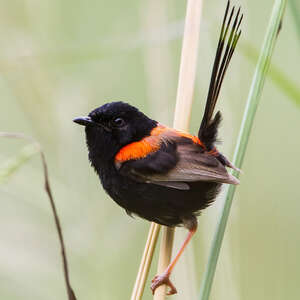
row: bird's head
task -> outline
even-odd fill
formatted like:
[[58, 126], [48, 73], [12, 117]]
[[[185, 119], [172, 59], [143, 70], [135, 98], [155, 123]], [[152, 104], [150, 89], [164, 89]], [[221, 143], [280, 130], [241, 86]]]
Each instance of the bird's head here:
[[92, 163], [96, 160], [100, 162], [111, 160], [120, 149], [124, 146], [135, 141], [137, 141], [150, 134], [151, 130], [157, 125], [156, 121], [150, 119], [136, 108], [124, 102], [112, 102], [103, 105], [90, 112], [87, 116], [75, 118], [73, 121], [78, 124], [85, 126], [87, 144], [89, 151], [89, 156]]

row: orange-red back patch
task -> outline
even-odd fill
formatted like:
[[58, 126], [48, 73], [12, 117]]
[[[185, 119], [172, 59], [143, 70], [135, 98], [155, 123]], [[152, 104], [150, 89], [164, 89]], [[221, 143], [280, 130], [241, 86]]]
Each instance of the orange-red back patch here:
[[147, 155], [157, 151], [160, 147], [160, 145], [162, 141], [159, 136], [163, 132], [168, 129], [162, 125], [158, 125], [157, 127], [153, 128], [150, 134], [151, 135], [144, 138], [140, 141], [129, 144], [120, 149], [115, 158], [115, 161], [121, 163], [129, 160], [145, 158]]
[[144, 138], [140, 141], [134, 142], [125, 146], [119, 150], [115, 158], [115, 163], [122, 163], [129, 160], [134, 160], [144, 158], [148, 155], [155, 152], [160, 149], [161, 143], [172, 136], [179, 136], [187, 138], [192, 140], [196, 144], [200, 145], [201, 147], [205, 149], [205, 145], [200, 141], [198, 137], [192, 135], [186, 132], [173, 129], [167, 127], [163, 125], [159, 124], [159, 125], [152, 129], [150, 135]]

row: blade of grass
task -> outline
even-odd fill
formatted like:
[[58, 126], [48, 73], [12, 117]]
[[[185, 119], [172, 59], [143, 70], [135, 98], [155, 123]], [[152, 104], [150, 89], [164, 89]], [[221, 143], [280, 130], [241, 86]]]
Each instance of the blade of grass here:
[[[276, 0], [274, 4], [269, 23], [256, 68], [250, 89], [242, 123], [233, 159], [233, 164], [239, 168], [241, 168], [248, 142], [256, 111], [262, 92], [265, 80], [269, 67], [272, 54], [273, 53], [286, 4], [286, 0]], [[219, 218], [217, 227], [212, 244], [210, 252], [208, 264], [204, 276], [201, 287], [199, 300], [208, 300], [210, 295], [212, 285], [218, 259], [231, 206], [236, 187], [232, 185], [227, 188], [227, 191], [224, 204]], [[236, 171], [235, 176], [239, 175]]]
[[297, 4], [296, 0], [289, 0], [289, 6], [291, 10], [291, 12], [294, 18], [295, 25], [297, 30], [299, 40], [300, 42], [300, 11], [299, 0], [298, 2], [298, 6], [297, 8]]

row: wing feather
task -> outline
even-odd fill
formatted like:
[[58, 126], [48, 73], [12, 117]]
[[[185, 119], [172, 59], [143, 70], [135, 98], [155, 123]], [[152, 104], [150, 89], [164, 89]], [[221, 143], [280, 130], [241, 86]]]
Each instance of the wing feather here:
[[153, 182], [158, 181], [162, 182], [165, 181], [182, 182], [209, 181], [232, 184], [239, 184], [239, 180], [227, 172], [227, 171], [223, 164], [213, 156], [205, 152], [203, 153], [197, 150], [196, 146], [188, 144], [186, 145], [179, 145], [177, 148], [177, 152], [179, 156], [178, 162], [174, 168], [170, 170], [167, 174], [153, 174], [148, 180]]
[[121, 164], [119, 172], [141, 182], [151, 183], [168, 187], [181, 190], [185, 190], [189, 189], [188, 182], [207, 181], [231, 184], [239, 184], [238, 179], [228, 173], [224, 165], [214, 156], [205, 151], [200, 145], [189, 138], [177, 135], [170, 131], [159, 138], [163, 139], [159, 150], [150, 154], [143, 158], [133, 160], [129, 160]]

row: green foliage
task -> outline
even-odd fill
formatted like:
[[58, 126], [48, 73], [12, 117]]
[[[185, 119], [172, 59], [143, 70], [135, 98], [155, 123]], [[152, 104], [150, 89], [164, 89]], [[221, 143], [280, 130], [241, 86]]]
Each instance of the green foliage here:
[[289, 0], [289, 6], [291, 10], [292, 16], [293, 14], [296, 29], [298, 33], [298, 38], [300, 43], [300, 9], [299, 0], [297, 3], [297, 0]]
[[[277, 38], [281, 20], [282, 20], [284, 13], [286, 2], [285, 0], [277, 0], [274, 4], [273, 9], [260, 54], [250, 89], [242, 123], [233, 159], [233, 163], [237, 168], [241, 168], [242, 166], [255, 116], [267, 74]], [[200, 295], [200, 300], [208, 300], [209, 298], [214, 276], [219, 255], [229, 215], [234, 194], [236, 189], [236, 185], [230, 185], [227, 190], [224, 205], [219, 218], [216, 231], [212, 245], [207, 268], [204, 275], [204, 279], [202, 283]], [[239, 173], [234, 170], [235, 176], [239, 177]]]

